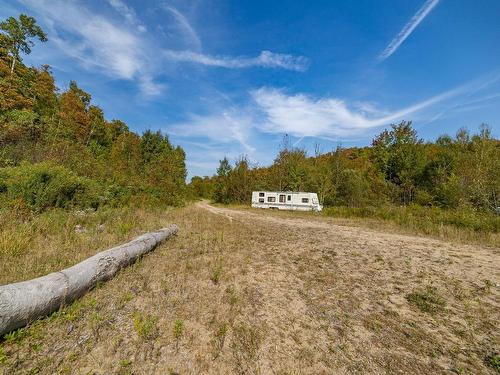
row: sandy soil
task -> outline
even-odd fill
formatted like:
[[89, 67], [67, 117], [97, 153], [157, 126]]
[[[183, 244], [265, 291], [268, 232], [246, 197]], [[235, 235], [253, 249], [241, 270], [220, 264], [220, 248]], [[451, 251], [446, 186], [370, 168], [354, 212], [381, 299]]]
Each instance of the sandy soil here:
[[219, 208], [202, 202], [181, 210], [175, 219], [182, 230], [180, 235], [78, 302], [50, 318], [36, 323], [16, 337], [2, 344], [5, 359], [0, 367], [6, 373], [38, 373], [231, 374], [495, 374], [494, 368], [488, 365], [489, 359], [500, 351], [500, 249], [450, 243], [432, 239], [335, 224], [335, 220], [312, 216], [307, 218], [266, 211]]

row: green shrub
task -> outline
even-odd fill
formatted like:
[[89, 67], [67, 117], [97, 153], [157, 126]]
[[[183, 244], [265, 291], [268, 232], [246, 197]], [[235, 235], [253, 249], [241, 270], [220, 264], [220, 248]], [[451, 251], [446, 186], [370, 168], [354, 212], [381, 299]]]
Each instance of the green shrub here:
[[102, 202], [102, 198], [98, 195], [99, 189], [98, 184], [89, 179], [80, 177], [66, 168], [49, 163], [29, 164], [26, 163], [16, 167], [3, 168], [0, 172], [0, 193], [4, 197], [3, 201], [11, 205], [20, 205], [34, 212], [41, 212], [51, 208], [68, 208], [73, 207], [88, 208], [90, 207], [95, 208]]
[[111, 205], [109, 206], [117, 207], [121, 206], [125, 203], [130, 201], [131, 195], [130, 189], [113, 183], [108, 185], [103, 189], [102, 198], [105, 203]]

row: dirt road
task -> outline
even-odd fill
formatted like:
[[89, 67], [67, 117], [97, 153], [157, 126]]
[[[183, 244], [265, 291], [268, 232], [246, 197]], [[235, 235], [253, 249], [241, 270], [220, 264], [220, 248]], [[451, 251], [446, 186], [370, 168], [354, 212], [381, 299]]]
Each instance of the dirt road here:
[[290, 213], [220, 208], [202, 202], [178, 211], [175, 219], [182, 230], [179, 237], [161, 247], [133, 267], [52, 318], [41, 321], [24, 332], [22, 338], [3, 344], [8, 360], [4, 364], [5, 373], [26, 372], [31, 368], [46, 373], [225, 374], [409, 374], [496, 373], [491, 365], [492, 356], [500, 352], [500, 249], [456, 244], [425, 238], [378, 231], [368, 228], [337, 225], [335, 219], [325, 219], [314, 215], [295, 217]]

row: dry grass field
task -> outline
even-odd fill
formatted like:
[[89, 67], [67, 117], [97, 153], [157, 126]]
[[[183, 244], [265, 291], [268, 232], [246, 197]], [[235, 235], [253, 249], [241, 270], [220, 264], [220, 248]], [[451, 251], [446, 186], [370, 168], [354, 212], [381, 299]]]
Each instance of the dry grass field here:
[[[497, 247], [458, 243], [401, 234], [360, 225], [352, 226], [331, 218], [286, 213], [213, 207], [204, 202], [164, 212], [123, 212], [123, 217], [111, 212], [103, 217], [74, 218], [71, 223], [61, 221], [65, 236], [31, 228], [28, 251], [22, 243], [15, 252], [2, 251], [1, 283], [32, 277], [64, 267], [110, 245], [124, 241], [145, 230], [161, 227], [174, 222], [180, 226], [180, 233], [113, 279], [93, 290], [80, 300], [47, 318], [6, 336], [0, 344], [0, 373], [156, 374], [496, 374], [500, 366], [500, 251]], [[87, 230], [77, 234], [73, 227], [81, 222]]]

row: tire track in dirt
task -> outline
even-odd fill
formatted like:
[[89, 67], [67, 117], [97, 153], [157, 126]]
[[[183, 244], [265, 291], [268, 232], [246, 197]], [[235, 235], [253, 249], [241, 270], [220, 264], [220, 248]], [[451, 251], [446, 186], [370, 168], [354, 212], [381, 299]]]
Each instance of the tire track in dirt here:
[[[235, 283], [251, 287], [259, 297], [261, 311], [256, 325], [265, 324], [279, 340], [265, 347], [270, 356], [289, 366], [280, 370], [301, 369], [300, 373], [327, 373], [333, 369], [338, 373], [378, 373], [384, 368], [387, 372], [422, 373], [446, 373], [459, 370], [461, 361], [482, 363], [484, 355], [499, 343], [498, 323], [500, 319], [499, 278], [498, 266], [500, 258], [498, 249], [447, 242], [441, 240], [336, 224], [329, 219], [319, 217], [303, 218], [284, 217], [269, 211], [251, 211], [211, 206], [206, 202], [199, 202], [197, 206], [257, 231], [263, 228], [274, 233], [274, 240], [262, 238], [262, 252], [252, 263], [252, 271], [245, 277], [238, 277]], [[434, 287], [446, 302], [446, 310], [440, 315], [430, 315], [421, 312], [408, 302], [408, 294]], [[263, 373], [277, 372], [271, 361], [261, 361]], [[474, 332], [466, 343], [461, 336], [463, 331]], [[480, 365], [473, 369], [482, 373], [485, 369]], [[301, 347], [301, 354], [294, 349], [298, 342]]]
[[[382, 247], [387, 241], [396, 244], [402, 249], [408, 247], [419, 252], [424, 252], [426, 256], [438, 262], [444, 255], [463, 259], [466, 264], [473, 263], [480, 268], [496, 264], [500, 261], [500, 249], [475, 245], [453, 243], [442, 240], [404, 234], [388, 233], [380, 230], [334, 224], [331, 220], [315, 217], [310, 220], [301, 218], [290, 218], [271, 216], [264, 211], [260, 213], [212, 206], [206, 201], [202, 201], [195, 205], [212, 213], [226, 217], [229, 221], [238, 220], [247, 223], [255, 220], [278, 225], [292, 226], [304, 229], [322, 229], [342, 240], [351, 238], [357, 242], [364, 242], [367, 247]], [[498, 276], [499, 272], [494, 268], [492, 271]]]

